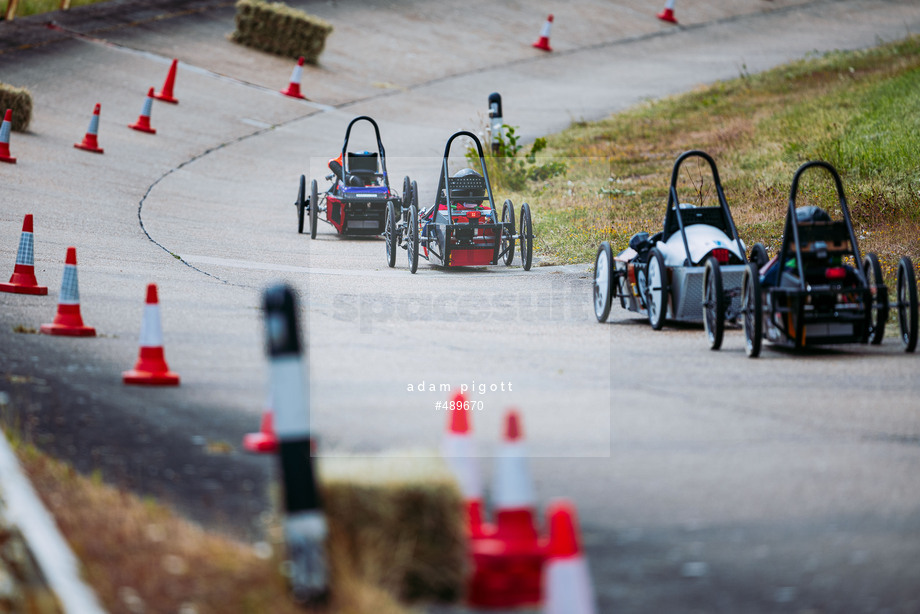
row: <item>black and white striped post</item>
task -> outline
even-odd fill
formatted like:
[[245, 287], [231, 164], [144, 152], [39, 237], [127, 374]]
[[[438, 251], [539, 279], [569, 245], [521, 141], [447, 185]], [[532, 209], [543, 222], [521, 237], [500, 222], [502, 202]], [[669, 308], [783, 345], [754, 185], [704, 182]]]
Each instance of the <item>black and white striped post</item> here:
[[263, 297], [270, 372], [270, 385], [282, 478], [285, 512], [283, 522], [291, 587], [296, 601], [309, 605], [321, 604], [329, 599], [329, 575], [325, 549], [328, 527], [322, 508], [311, 455], [312, 443], [309, 412], [309, 385], [305, 373], [305, 357], [308, 353], [301, 343], [298, 325], [297, 302], [292, 289], [285, 285], [277, 285], [266, 290]]

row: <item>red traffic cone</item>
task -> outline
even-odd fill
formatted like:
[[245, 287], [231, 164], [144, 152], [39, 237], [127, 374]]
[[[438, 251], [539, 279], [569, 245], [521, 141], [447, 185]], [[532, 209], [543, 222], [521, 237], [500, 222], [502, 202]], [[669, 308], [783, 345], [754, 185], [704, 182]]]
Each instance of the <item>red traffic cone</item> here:
[[273, 411], [267, 408], [263, 413], [259, 432], [245, 434], [243, 440], [243, 445], [246, 450], [253, 453], [273, 453], [278, 451], [278, 439], [273, 427]]
[[537, 534], [534, 519], [535, 496], [524, 444], [520, 415], [512, 409], [506, 416], [504, 442], [496, 459], [493, 488], [493, 501], [495, 508], [496, 530], [495, 537], [516, 546], [531, 548], [537, 544]]
[[157, 288], [156, 284], [149, 284], [147, 288], [146, 302], [140, 337], [140, 347], [139, 356], [133, 370], [123, 372], [123, 380], [125, 384], [151, 385], [179, 385], [180, 379], [178, 374], [169, 371], [164, 354]]
[[656, 15], [660, 20], [676, 24], [678, 23], [674, 14], [674, 10], [675, 0], [667, 0], [664, 9]]
[[13, 164], [17, 163], [15, 158], [11, 156], [9, 145], [12, 122], [12, 109], [6, 109], [3, 121], [0, 125], [0, 161]]
[[47, 287], [38, 285], [34, 272], [34, 252], [33, 219], [32, 214], [27, 214], [24, 219], [21, 237], [18, 249], [14, 271], [8, 284], [0, 284], [0, 291], [12, 293], [35, 295], [46, 295], [48, 291]]
[[304, 56], [300, 56], [298, 61], [292, 72], [289, 84], [286, 89], [280, 91], [281, 93], [288, 96], [301, 99], [305, 98], [301, 93], [300, 87], [304, 62]]
[[76, 252], [76, 247], [68, 247], [66, 255], [65, 264], [57, 313], [52, 324], [41, 324], [40, 332], [46, 334], [66, 336], [88, 337], [97, 335], [93, 327], [85, 326], [80, 312]]
[[448, 430], [442, 443], [442, 455], [458, 483], [466, 505], [469, 537], [475, 539], [483, 536], [490, 531], [483, 522], [482, 488], [479, 463], [474, 444], [468, 410], [452, 408], [463, 407], [466, 400], [464, 393], [457, 393], [453, 398], [453, 406], [449, 411]]
[[543, 579], [544, 606], [543, 614], [592, 614], [596, 612], [595, 599], [586, 560], [582, 554], [574, 506], [565, 500], [551, 503], [547, 510], [547, 515], [550, 532]]
[[551, 26], [554, 20], [552, 13], [548, 17], [541, 30], [539, 39], [531, 45], [535, 48], [549, 52], [553, 51], [549, 43]]
[[104, 150], [98, 146], [98, 139], [97, 139], [99, 124], [99, 118], [101, 106], [98, 102], [95, 106], [93, 114], [87, 131], [82, 142], [74, 144], [74, 147], [80, 149], [100, 154], [104, 153]]
[[156, 99], [175, 104], [179, 102], [173, 95], [173, 91], [176, 75], [178, 59], [173, 59], [172, 63], [161, 91], [154, 94], [153, 95]]
[[152, 101], [154, 93], [154, 89], [152, 86], [149, 90], [143, 106], [142, 111], [137, 121], [133, 124], [129, 124], [129, 127], [136, 130], [152, 134], [156, 133], [155, 129], [151, 127], [150, 121], [150, 117], [152, 109]]

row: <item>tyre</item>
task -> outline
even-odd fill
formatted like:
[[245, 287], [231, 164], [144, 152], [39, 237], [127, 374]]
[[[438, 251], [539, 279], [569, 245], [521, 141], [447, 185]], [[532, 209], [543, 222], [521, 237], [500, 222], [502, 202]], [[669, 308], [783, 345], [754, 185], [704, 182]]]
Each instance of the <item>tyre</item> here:
[[302, 235], [303, 231], [306, 205], [305, 194], [305, 175], [300, 175], [298, 195], [295, 204], [297, 208], [298, 220], [298, 233]]
[[712, 350], [717, 350], [721, 347], [724, 331], [726, 306], [726, 298], [723, 291], [723, 284], [720, 266], [717, 260], [711, 256], [706, 259], [703, 277], [703, 314], [704, 328]]
[[595, 274], [593, 288], [594, 310], [598, 321], [602, 323], [606, 321], [610, 311], [612, 302], [614, 277], [612, 253], [609, 242], [605, 241], [599, 246], [595, 261]]
[[912, 352], [916, 349], [918, 338], [918, 303], [917, 286], [914, 268], [911, 259], [906, 256], [899, 261], [897, 279], [898, 320], [903, 344], [906, 352]]
[[398, 247], [396, 207], [392, 201], [387, 204], [385, 233], [387, 260], [388, 267], [392, 268], [395, 266], [397, 246]]
[[763, 244], [758, 242], [753, 245], [750, 252], [749, 261], [755, 263], [758, 269], [760, 269], [769, 262], [769, 257]]
[[408, 256], [410, 272], [414, 274], [417, 270], [419, 254], [419, 222], [418, 209], [416, 205], [412, 204], [409, 208], [408, 239]]
[[888, 295], [880, 296], [877, 289], [884, 285], [880, 263], [876, 255], [870, 252], [866, 254], [863, 264], [863, 269], [872, 297], [872, 304], [868, 306], [868, 319], [867, 336], [864, 335], [868, 342], [874, 345], [881, 344], [884, 334], [889, 312]]
[[762, 339], [762, 323], [763, 308], [759, 272], [755, 263], [750, 262], [743, 275], [741, 300], [743, 317], [742, 322], [745, 340], [745, 349], [748, 357], [755, 358], [760, 354]]
[[515, 221], [513, 204], [511, 200], [507, 199], [503, 204], [501, 220], [503, 224], [510, 224], [510, 228], [503, 228], [501, 242], [500, 250], [504, 255], [503, 261], [506, 266], [510, 266], [513, 262], [515, 247]]
[[529, 271], [532, 265], [533, 247], [533, 238], [531, 212], [528, 203], [524, 202], [521, 206], [520, 221], [520, 245], [522, 264], [524, 270]]
[[660, 330], [663, 326], [667, 314], [669, 291], [667, 273], [663, 255], [657, 248], [653, 248], [650, 252], [648, 267], [646, 295], [647, 312], [649, 321], [654, 330]]
[[310, 231], [311, 239], [315, 239], [317, 230], [318, 213], [319, 205], [318, 201], [317, 184], [316, 180], [312, 180], [311, 184], [310, 207]]
[[412, 185], [409, 176], [405, 176], [404, 179], [402, 189], [402, 207], [408, 207], [411, 203], [411, 195]]
[[414, 204], [417, 210], [419, 207], [419, 193], [417, 183], [416, 181], [411, 181], [411, 199], [409, 203], [410, 205]]

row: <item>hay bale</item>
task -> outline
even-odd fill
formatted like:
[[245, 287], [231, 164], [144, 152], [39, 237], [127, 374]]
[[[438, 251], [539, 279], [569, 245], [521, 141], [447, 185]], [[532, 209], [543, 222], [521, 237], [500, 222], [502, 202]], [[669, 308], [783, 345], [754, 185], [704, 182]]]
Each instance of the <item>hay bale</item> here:
[[320, 457], [318, 465], [324, 508], [330, 524], [330, 559], [344, 561], [356, 576], [404, 600], [454, 601], [463, 596], [469, 565], [463, 521], [463, 500], [452, 474], [437, 453], [415, 454], [371, 457]]
[[326, 38], [333, 29], [332, 25], [321, 19], [279, 2], [270, 3], [263, 0], [239, 0], [236, 4], [237, 13], [235, 17], [236, 29], [230, 37], [234, 42], [279, 55], [296, 59], [303, 55], [306, 62], [316, 65], [325, 45]]
[[16, 87], [0, 82], [0, 121], [7, 108], [12, 109], [12, 116], [11, 127], [13, 131], [23, 132], [27, 130], [31, 120], [32, 111], [33, 105], [31, 93], [25, 88]]

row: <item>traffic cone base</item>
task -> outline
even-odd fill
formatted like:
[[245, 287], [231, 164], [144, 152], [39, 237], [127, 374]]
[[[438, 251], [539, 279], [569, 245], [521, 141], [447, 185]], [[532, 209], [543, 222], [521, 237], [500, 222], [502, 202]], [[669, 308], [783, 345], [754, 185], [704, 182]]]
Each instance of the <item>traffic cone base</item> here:
[[34, 266], [27, 266], [18, 264], [14, 266], [14, 271], [8, 283], [0, 283], [0, 291], [4, 292], [29, 295], [47, 295], [49, 288], [37, 285], [37, 280], [34, 274]]
[[542, 576], [545, 556], [543, 550], [537, 547], [529, 550], [515, 552], [510, 550], [507, 543], [499, 539], [479, 539], [471, 541], [471, 552], [474, 570], [467, 587], [467, 600], [469, 605], [479, 608], [504, 608], [539, 604], [542, 599]]
[[152, 94], [154, 98], [163, 101], [174, 104], [178, 104], [178, 100], [174, 98], [173, 91], [175, 80], [178, 60], [174, 58], [161, 91]]
[[678, 23], [674, 14], [673, 10], [669, 8], [666, 8], [656, 15], [660, 20], [676, 24]]
[[96, 336], [95, 328], [87, 326], [83, 323], [79, 305], [73, 305], [63, 304], [58, 306], [58, 311], [53, 323], [41, 325], [40, 332], [46, 334], [64, 336], [87, 337]]
[[181, 382], [179, 375], [170, 371], [166, 362], [162, 346], [156, 347], [141, 347], [138, 360], [133, 370], [123, 372], [123, 381], [127, 384], [150, 385], [177, 385]]
[[261, 422], [260, 432], [245, 434], [243, 440], [243, 445], [246, 450], [253, 453], [273, 453], [278, 451], [278, 439], [273, 426], [273, 415], [271, 411], [264, 411]]

